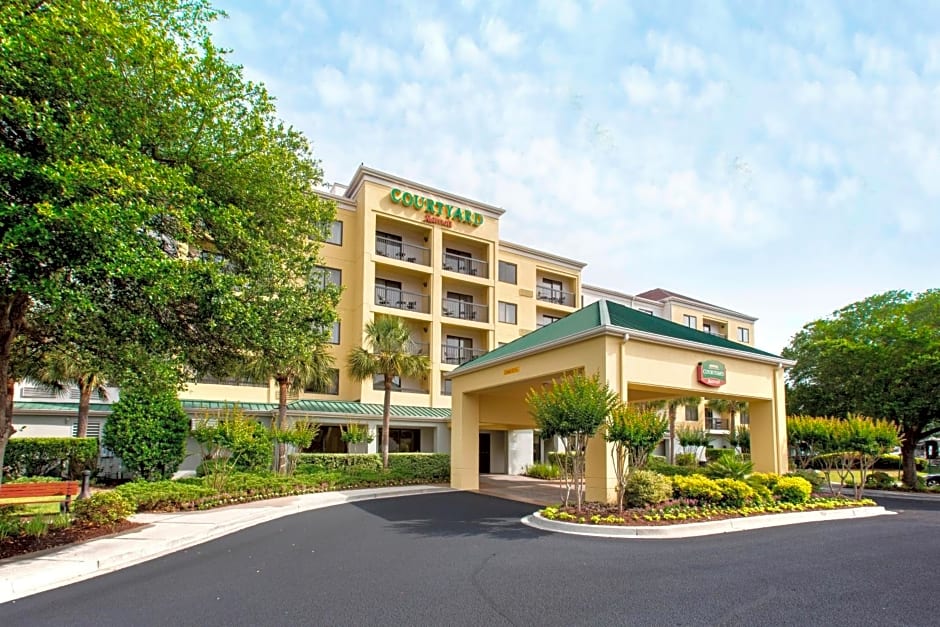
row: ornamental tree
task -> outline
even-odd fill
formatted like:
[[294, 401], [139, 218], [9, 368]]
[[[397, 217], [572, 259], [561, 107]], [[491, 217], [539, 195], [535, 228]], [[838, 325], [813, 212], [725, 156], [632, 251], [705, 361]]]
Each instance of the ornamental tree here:
[[[41, 350], [67, 341], [116, 371], [137, 370], [155, 354], [169, 360], [177, 382], [195, 372], [231, 371], [249, 355], [261, 353], [280, 333], [262, 334], [257, 329], [281, 323], [265, 317], [265, 303], [292, 290], [304, 290], [316, 266], [317, 250], [336, 208], [312, 192], [323, 176], [304, 136], [277, 120], [273, 101], [263, 86], [245, 80], [240, 67], [229, 62], [209, 37], [208, 24], [219, 15], [206, 0], [15, 0], [0, 4], [0, 375], [7, 383], [18, 369], [14, 359], [16, 342], [29, 334]], [[13, 430], [9, 386], [0, 386], [0, 457]]]
[[940, 290], [929, 290], [918, 294], [902, 291], [892, 291], [870, 297], [834, 312], [831, 316], [810, 323], [794, 336], [782, 355], [798, 362], [788, 372], [787, 413], [838, 416], [854, 413], [890, 420], [900, 427], [903, 479], [910, 488], [916, 486], [915, 446], [920, 440], [940, 432]]
[[584, 493], [585, 454], [588, 440], [595, 435], [607, 418], [620, 402], [616, 393], [612, 391], [607, 383], [601, 381], [599, 375], [586, 376], [582, 372], [553, 381], [551, 386], [541, 390], [531, 389], [525, 398], [529, 409], [543, 438], [560, 437], [567, 457], [571, 460], [569, 477], [569, 463], [562, 464], [565, 481], [564, 504], [568, 506], [571, 490], [575, 493], [577, 512], [581, 511]]
[[605, 432], [605, 440], [614, 444], [610, 451], [618, 484], [618, 504], [621, 513], [623, 509], [625, 487], [629, 473], [644, 468], [649, 456], [663, 438], [668, 426], [668, 420], [654, 408], [634, 405], [618, 404], [607, 417]]

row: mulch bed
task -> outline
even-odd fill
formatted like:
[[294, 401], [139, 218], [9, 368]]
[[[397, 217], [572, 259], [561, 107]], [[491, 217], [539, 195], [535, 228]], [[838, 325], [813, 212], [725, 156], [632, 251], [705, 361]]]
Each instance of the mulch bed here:
[[50, 530], [44, 535], [39, 537], [23, 535], [15, 537], [10, 537], [0, 540], [0, 560], [12, 557], [81, 542], [104, 536], [127, 531], [143, 525], [129, 521], [125, 521], [113, 526], [94, 527], [80, 526], [74, 526], [63, 529]]

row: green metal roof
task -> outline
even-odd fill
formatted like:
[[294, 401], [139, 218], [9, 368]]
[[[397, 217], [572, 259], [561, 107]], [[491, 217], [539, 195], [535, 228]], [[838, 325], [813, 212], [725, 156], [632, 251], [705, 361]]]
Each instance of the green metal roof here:
[[549, 324], [463, 364], [454, 371], [458, 373], [463, 369], [474, 367], [528, 350], [549, 346], [563, 339], [604, 325], [603, 318], [608, 318], [610, 326], [620, 328], [627, 332], [633, 330], [696, 343], [708, 346], [734, 350], [766, 357], [779, 358], [779, 356], [739, 343], [641, 312], [616, 302], [601, 300], [580, 309], [559, 320]]
[[[288, 404], [288, 411], [301, 411], [313, 413], [331, 413], [349, 415], [376, 416], [382, 416], [384, 405], [347, 401], [315, 400], [296, 400]], [[447, 418], [451, 416], [451, 408], [441, 408], [394, 405], [390, 406], [390, 415], [398, 417]]]
[[[14, 409], [24, 411], [61, 411], [78, 412], [79, 403], [22, 401], [16, 401], [14, 404]], [[90, 411], [95, 412], [110, 412], [112, 405], [103, 403], [92, 403], [90, 406]]]
[[230, 409], [237, 405], [241, 409], [245, 411], [255, 412], [276, 411], [279, 406], [275, 403], [239, 402], [227, 401], [190, 400], [185, 399], [181, 401], [183, 409], [216, 411], [226, 409]]

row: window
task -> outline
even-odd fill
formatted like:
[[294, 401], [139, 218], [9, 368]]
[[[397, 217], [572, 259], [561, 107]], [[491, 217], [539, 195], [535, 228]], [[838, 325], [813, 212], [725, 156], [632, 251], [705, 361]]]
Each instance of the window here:
[[403, 242], [401, 236], [384, 232], [376, 231], [376, 252], [378, 255], [400, 259], [404, 258]]
[[744, 425], [749, 425], [749, 413], [746, 411], [742, 411], [739, 415], [739, 424]]
[[503, 261], [499, 261], [498, 268], [498, 281], [514, 284], [517, 284], [517, 266], [518, 265]]
[[198, 380], [198, 383], [203, 384], [229, 385], [234, 386], [268, 387], [268, 381], [255, 379], [246, 376], [238, 377], [217, 377], [210, 375], [205, 375]]
[[376, 294], [376, 304], [386, 306], [392, 306], [397, 307], [399, 303], [403, 301], [402, 292], [402, 285], [400, 281], [396, 281], [377, 278], [375, 290]]
[[322, 425], [318, 431], [316, 436], [308, 448], [302, 451], [308, 453], [346, 453], [345, 443], [342, 442], [342, 432], [341, 427]]
[[451, 396], [452, 394], [452, 381], [444, 378], [442, 373], [441, 392], [442, 395]]
[[339, 269], [317, 266], [314, 277], [312, 277], [312, 281], [321, 285], [321, 287], [326, 287], [330, 285], [340, 286], [342, 282], [341, 279], [341, 272]]
[[339, 395], [339, 369], [330, 369], [330, 382], [324, 387], [315, 385], [307, 386], [303, 392], [316, 394]]
[[543, 314], [540, 321], [536, 324], [540, 328], [561, 319], [560, 317], [552, 316]]
[[651, 310], [641, 308], [637, 309], [641, 312], [649, 315], [652, 316], [654, 315], [654, 312]]
[[517, 305], [515, 304], [503, 302], [498, 302], [499, 310], [499, 322], [511, 324], [517, 324]]
[[712, 333], [712, 328], [710, 324], [708, 323], [703, 323], [703, 327], [702, 328], [703, 332], [708, 333]]
[[329, 344], [340, 344], [340, 321], [337, 320], [333, 322]]
[[749, 334], [749, 329], [740, 327], [738, 327], [738, 337], [740, 342], [748, 343], [750, 341]]
[[[385, 378], [381, 373], [373, 376], [373, 390], [384, 390]], [[399, 376], [392, 376], [391, 389], [394, 391], [402, 391], [401, 379]]]
[[683, 317], [684, 325], [691, 328], [697, 328], [697, 316], [685, 315]]
[[343, 221], [336, 220], [331, 223], [330, 230], [325, 241], [330, 244], [340, 245], [341, 246], [343, 242]]
[[[102, 434], [102, 426], [101, 422], [97, 422], [89, 421], [87, 424], [86, 437], [91, 438], [100, 438]], [[71, 437], [77, 437], [78, 431], [78, 425], [77, 421], [72, 423], [71, 428]]]
[[[389, 452], [408, 453], [420, 452], [420, 437], [421, 433], [420, 429], [405, 429], [391, 428], [389, 431]], [[377, 439], [379, 451], [381, 450], [384, 435], [381, 426], [377, 430]]]
[[698, 410], [698, 406], [691, 405], [687, 405], [685, 408], [685, 421], [692, 422], [697, 422], [699, 418]]
[[471, 295], [447, 291], [442, 315], [468, 320], [475, 320], [477, 316], [476, 310], [473, 304], [473, 296]]
[[470, 252], [450, 248], [446, 248], [444, 258], [444, 269], [458, 272], [464, 274], [476, 274], [476, 271], [471, 272], [473, 267], [472, 256]]
[[445, 344], [443, 350], [443, 362], [449, 364], [461, 364], [473, 358], [474, 354], [472, 338], [447, 335], [445, 339]]

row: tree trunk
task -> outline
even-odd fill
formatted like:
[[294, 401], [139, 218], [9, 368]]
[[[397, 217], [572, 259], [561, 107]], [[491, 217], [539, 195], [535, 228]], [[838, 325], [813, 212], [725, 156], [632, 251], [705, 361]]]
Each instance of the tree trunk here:
[[669, 423], [669, 427], [668, 458], [667, 460], [670, 465], [675, 465], [675, 450], [676, 424], [676, 407], [672, 406], [668, 407]]
[[382, 457], [383, 468], [387, 470], [389, 466], [389, 452], [390, 430], [390, 406], [392, 386], [392, 377], [386, 373], [383, 377], [384, 381], [383, 420]]
[[[279, 378], [277, 381], [279, 392], [279, 402], [277, 423], [276, 427], [278, 432], [286, 431], [287, 427], [287, 421], [286, 417], [287, 407], [287, 400], [289, 383], [287, 378]], [[286, 445], [282, 442], [278, 440], [276, 455], [275, 470], [279, 475], [286, 467]]]
[[0, 483], [2, 483], [2, 470], [6, 444], [15, 431], [13, 427], [13, 389], [11, 367], [12, 344], [21, 331], [25, 321], [25, 316], [29, 303], [29, 298], [25, 293], [17, 292], [12, 294], [5, 294], [0, 300], [0, 380], [4, 381], [7, 385], [0, 385]]
[[903, 428], [903, 439], [901, 447], [902, 459], [902, 480], [904, 485], [912, 489], [916, 488], [917, 482], [916, 460], [914, 454], [915, 446], [921, 435], [919, 430]]
[[94, 387], [91, 383], [92, 377], [79, 376], [77, 380], [80, 393], [77, 422], [77, 430], [76, 437], [81, 438], [87, 437], [88, 418], [89, 414], [91, 395]]

